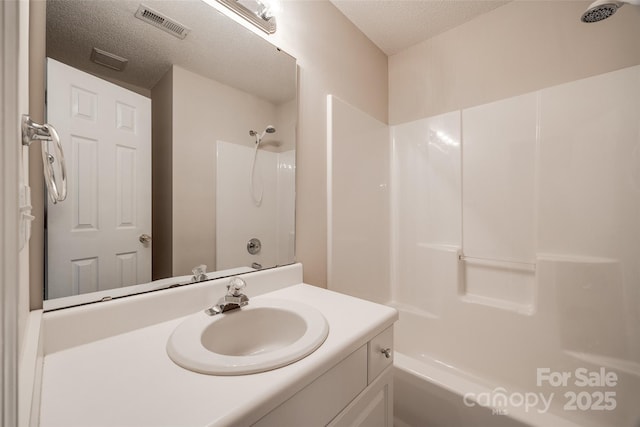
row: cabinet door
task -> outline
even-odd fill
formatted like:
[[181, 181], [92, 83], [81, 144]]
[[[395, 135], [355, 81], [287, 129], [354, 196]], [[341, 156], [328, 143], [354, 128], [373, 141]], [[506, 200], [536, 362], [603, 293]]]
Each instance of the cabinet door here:
[[329, 424], [329, 427], [393, 427], [393, 378], [392, 371], [393, 367], [389, 365], [378, 378], [374, 381], [346, 408]]
[[393, 342], [394, 344], [393, 326], [391, 326], [368, 342], [368, 384], [372, 383], [384, 369], [393, 364]]
[[367, 379], [367, 346], [364, 345], [288, 400], [255, 423], [252, 427], [284, 427], [295, 426], [316, 427], [325, 426], [337, 414], [345, 408], [365, 390]]

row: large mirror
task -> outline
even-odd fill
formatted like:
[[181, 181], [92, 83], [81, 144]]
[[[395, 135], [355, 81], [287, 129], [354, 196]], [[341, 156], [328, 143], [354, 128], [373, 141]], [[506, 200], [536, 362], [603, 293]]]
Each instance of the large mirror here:
[[[202, 280], [294, 263], [295, 145], [297, 110], [296, 60], [201, 0], [101, 1], [47, 0], [47, 122], [56, 127], [63, 143], [68, 173], [68, 198], [62, 203], [47, 205], [45, 309], [112, 298]], [[206, 274], [193, 273], [194, 267], [206, 265]]]

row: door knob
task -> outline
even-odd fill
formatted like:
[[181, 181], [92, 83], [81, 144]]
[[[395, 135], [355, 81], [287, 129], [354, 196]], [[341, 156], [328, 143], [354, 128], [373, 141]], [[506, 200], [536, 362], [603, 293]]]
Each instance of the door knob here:
[[139, 237], [139, 241], [144, 244], [146, 244], [150, 243], [152, 239], [150, 235], [146, 234], [141, 234]]

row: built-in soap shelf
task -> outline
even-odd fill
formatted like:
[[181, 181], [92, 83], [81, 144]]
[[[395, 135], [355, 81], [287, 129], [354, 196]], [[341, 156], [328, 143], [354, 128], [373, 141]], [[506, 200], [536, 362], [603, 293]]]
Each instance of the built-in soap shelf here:
[[491, 268], [536, 272], [536, 263], [529, 263], [520, 261], [510, 260], [495, 259], [480, 257], [475, 257], [459, 254], [458, 259], [461, 261]]
[[485, 305], [500, 309], [514, 311], [520, 314], [532, 315], [535, 310], [535, 303], [536, 263], [517, 260], [501, 259], [487, 257], [469, 256], [460, 251], [458, 255], [459, 266], [461, 299], [466, 302]]

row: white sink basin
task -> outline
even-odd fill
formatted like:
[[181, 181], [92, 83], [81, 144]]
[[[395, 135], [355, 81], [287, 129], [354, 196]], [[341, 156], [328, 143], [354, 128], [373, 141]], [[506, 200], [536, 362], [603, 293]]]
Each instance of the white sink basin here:
[[326, 339], [329, 329], [327, 321], [319, 311], [312, 307], [291, 301], [268, 299], [253, 299], [247, 306], [221, 314], [210, 316], [202, 312], [190, 316], [175, 329], [167, 344], [167, 352], [170, 358], [181, 367], [200, 373], [215, 375], [238, 375], [256, 373], [278, 368], [302, 359], [317, 349]]

